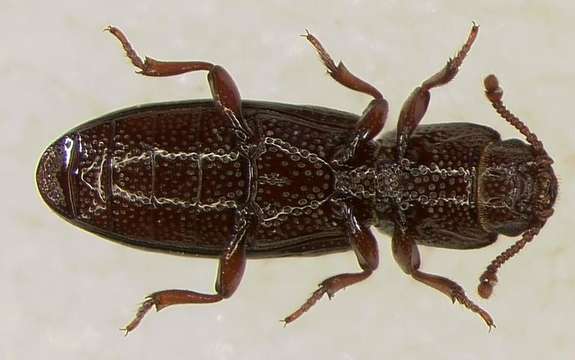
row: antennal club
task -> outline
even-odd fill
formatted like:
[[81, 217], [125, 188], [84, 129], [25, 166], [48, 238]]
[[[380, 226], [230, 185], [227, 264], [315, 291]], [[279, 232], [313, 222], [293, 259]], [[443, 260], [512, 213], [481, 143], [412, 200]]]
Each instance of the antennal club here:
[[504, 263], [515, 255], [529, 242], [537, 235], [541, 227], [536, 227], [526, 231], [523, 235], [521, 239], [514, 244], [494, 259], [480, 277], [480, 283], [478, 287], [478, 292], [481, 297], [486, 299], [490, 297], [494, 287], [497, 283], [497, 276], [496, 274], [498, 270]]

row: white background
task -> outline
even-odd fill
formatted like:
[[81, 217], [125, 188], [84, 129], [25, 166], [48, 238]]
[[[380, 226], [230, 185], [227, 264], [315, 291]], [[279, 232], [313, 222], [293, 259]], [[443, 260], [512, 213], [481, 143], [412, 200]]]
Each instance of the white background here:
[[[573, 237], [575, 143], [573, 93], [575, 88], [574, 9], [573, 1], [353, 1], [121, 1], [115, 0], [38, 2], [22, 0], [2, 0], [0, 19], [0, 161], [1, 165], [0, 334], [0, 359], [435, 359], [568, 359], [575, 355], [574, 323], [575, 277]], [[335, 59], [343, 59], [350, 70], [376, 85], [390, 102], [391, 111], [386, 130], [393, 129], [403, 100], [418, 83], [439, 69], [462, 44], [474, 20], [481, 25], [479, 37], [456, 80], [434, 92], [425, 123], [468, 121], [491, 126], [508, 138], [519, 135], [493, 112], [482, 92], [482, 77], [494, 71], [501, 79], [507, 105], [537, 133], [554, 159], [561, 186], [555, 214], [538, 237], [517, 257], [504, 266], [493, 298], [479, 303], [491, 312], [498, 327], [490, 333], [477, 316], [403, 274], [390, 255], [390, 238], [380, 235], [381, 268], [367, 281], [338, 294], [333, 301], [323, 300], [295, 323], [284, 329], [278, 320], [299, 306], [324, 277], [358, 268], [352, 253], [308, 259], [249, 261], [242, 285], [232, 299], [215, 305], [174, 307], [148, 316], [138, 329], [125, 339], [119, 329], [129, 321], [143, 296], [153, 291], [178, 287], [211, 292], [217, 263], [213, 260], [192, 259], [144, 252], [117, 245], [70, 226], [52, 213], [39, 198], [34, 181], [35, 165], [44, 147], [64, 132], [82, 122], [116, 109], [146, 102], [210, 97], [204, 73], [165, 79], [144, 78], [135, 74], [115, 40], [101, 30], [110, 23], [123, 28], [140, 52], [160, 59], [213, 61], [226, 67], [239, 85], [243, 98], [322, 105], [360, 113], [370, 99], [345, 89], [330, 79], [305, 39], [298, 37], [307, 27], [322, 40]], [[459, 280], [472, 298], [478, 299], [475, 289], [480, 272], [514, 239], [501, 238], [495, 246], [467, 252], [422, 248], [423, 269]]]

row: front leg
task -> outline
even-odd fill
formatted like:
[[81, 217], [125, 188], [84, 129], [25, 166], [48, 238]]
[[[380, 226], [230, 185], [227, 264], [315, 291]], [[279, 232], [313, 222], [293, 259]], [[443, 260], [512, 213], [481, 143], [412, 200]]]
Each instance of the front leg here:
[[426, 80], [412, 92], [402, 107], [399, 118], [397, 128], [397, 139], [398, 159], [403, 158], [409, 137], [420, 122], [425, 114], [430, 100], [430, 89], [444, 85], [451, 81], [456, 75], [463, 61], [470, 49], [477, 35], [479, 29], [479, 25], [473, 24], [471, 31], [465, 43], [455, 57], [449, 60], [445, 66], [438, 72]]
[[472, 311], [480, 315], [490, 329], [495, 326], [491, 316], [484, 310], [469, 299], [460, 285], [451, 280], [444, 277], [426, 273], [419, 270], [421, 263], [419, 252], [414, 240], [397, 225], [394, 231], [392, 242], [392, 251], [395, 259], [405, 273], [412, 276], [416, 280], [421, 282], [445, 294], [454, 302], [456, 301]]
[[238, 89], [231, 75], [222, 67], [208, 62], [198, 61], [159, 61], [149, 57], [145, 57], [143, 61], [135, 51], [125, 35], [117, 28], [110, 26], [106, 30], [116, 37], [122, 45], [128, 57], [134, 66], [141, 70], [138, 72], [143, 75], [160, 77], [167, 76], [172, 76], [195, 71], [208, 71], [208, 80], [213, 98], [217, 108], [230, 120], [232, 126], [243, 141], [255, 135], [245, 121], [242, 115], [241, 97]]
[[358, 147], [371, 140], [382, 130], [388, 115], [388, 104], [379, 91], [372, 85], [359, 78], [349, 71], [341, 61], [336, 65], [329, 54], [315, 36], [308, 32], [305, 36], [308, 41], [314, 46], [323, 63], [326, 67], [330, 76], [339, 83], [347, 88], [367, 94], [375, 98], [368, 105], [357, 123], [351, 140], [347, 147], [347, 150], [335, 160], [339, 163], [344, 163], [353, 158]]
[[369, 229], [364, 225], [360, 224], [357, 218], [350, 207], [344, 204], [342, 208], [345, 217], [346, 225], [346, 231], [350, 244], [356, 255], [362, 271], [357, 273], [345, 273], [330, 277], [319, 284], [319, 287], [303, 305], [283, 320], [286, 325], [292, 322], [298, 318], [311, 308], [325, 293], [331, 299], [338, 291], [361, 281], [369, 277], [378, 266], [379, 260], [377, 243], [375, 238]]

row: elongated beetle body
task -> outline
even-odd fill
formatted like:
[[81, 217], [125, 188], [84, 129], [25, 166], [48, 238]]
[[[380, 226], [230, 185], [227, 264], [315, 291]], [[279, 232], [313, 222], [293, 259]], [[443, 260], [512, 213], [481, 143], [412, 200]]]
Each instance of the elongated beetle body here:
[[537, 137], [501, 103], [502, 91], [495, 76], [485, 78], [486, 95], [498, 113], [526, 137], [528, 144], [516, 139], [503, 141], [495, 130], [470, 123], [419, 125], [429, 103], [431, 89], [451, 82], [478, 34], [478, 26], [474, 25], [464, 46], [446, 66], [415, 89], [402, 107], [396, 131], [375, 139], [385, 124], [389, 106], [379, 90], [352, 74], [341, 62], [337, 66], [318, 40], [308, 32], [306, 38], [316, 50], [332, 78], [345, 87], [364, 93], [374, 98], [361, 116], [324, 108], [242, 100], [231, 76], [220, 66], [201, 61], [169, 62], [139, 58], [123, 33], [115, 27], [107, 28], [121, 43], [131, 61], [146, 76], [169, 76], [200, 70], [206, 71], [214, 100], [148, 104], [114, 112], [74, 128], [49, 146], [41, 158], [36, 174], [38, 187], [45, 202], [67, 221], [106, 238], [143, 249], [219, 258], [219, 268], [214, 295], [185, 290], [163, 290], [148, 296], [125, 331], [134, 330], [151, 307], [158, 309], [177, 304], [217, 302], [232, 295], [239, 284], [248, 258], [319, 255], [354, 250], [362, 271], [337, 275], [324, 280], [306, 302], [283, 321], [292, 323], [324, 295], [333, 296], [337, 291], [367, 278], [378, 266], [377, 243], [369, 227], [374, 226], [392, 236], [392, 253], [403, 271], [419, 281], [434, 288], [480, 315], [490, 328], [495, 325], [490, 315], [470, 300], [457, 282], [421, 271], [418, 245], [458, 249], [474, 249], [492, 244], [500, 234], [522, 238], [492, 262], [480, 279], [479, 294], [488, 298], [497, 280], [496, 273], [499, 267], [533, 238], [552, 214], [558, 186], [549, 157]]

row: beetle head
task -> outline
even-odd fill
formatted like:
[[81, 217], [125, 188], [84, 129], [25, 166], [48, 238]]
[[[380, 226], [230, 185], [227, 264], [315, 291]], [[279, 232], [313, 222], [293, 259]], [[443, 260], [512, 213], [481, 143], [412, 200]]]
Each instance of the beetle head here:
[[479, 167], [478, 190], [478, 207], [482, 224], [486, 229], [509, 236], [516, 236], [530, 228], [541, 225], [551, 215], [557, 194], [558, 183], [551, 166], [552, 161], [545, 153], [541, 152], [538, 148], [517, 139], [513, 139], [492, 144], [485, 150]]

